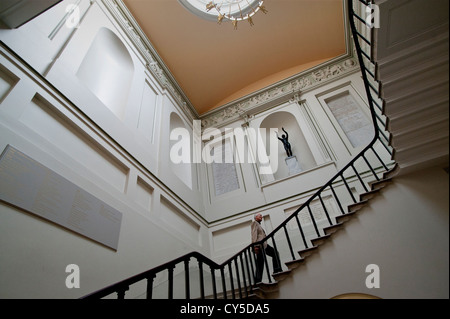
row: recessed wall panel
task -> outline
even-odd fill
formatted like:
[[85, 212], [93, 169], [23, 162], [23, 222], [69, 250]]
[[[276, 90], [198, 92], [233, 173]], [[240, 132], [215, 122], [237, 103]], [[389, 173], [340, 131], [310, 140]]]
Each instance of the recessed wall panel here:
[[148, 211], [150, 211], [151, 207], [153, 188], [150, 186], [143, 180], [139, 177], [138, 176], [137, 182], [136, 195], [136, 199], [139, 205]]
[[1, 65], [0, 66], [0, 103], [5, 99], [14, 86], [19, 80], [15, 75], [10, 72], [5, 68]]
[[164, 221], [181, 236], [187, 239], [192, 243], [199, 245], [199, 236], [200, 226], [197, 224], [173, 204], [168, 200], [164, 197], [161, 197], [161, 219]]
[[139, 131], [143, 133], [143, 134], [149, 141], [153, 142], [153, 132], [154, 128], [155, 114], [157, 99], [158, 95], [148, 82], [146, 80], [144, 87], [140, 110], [139, 115], [138, 125], [137, 127]]
[[348, 92], [343, 93], [326, 100], [328, 106], [342, 129], [347, 136], [353, 147], [366, 146], [373, 137], [373, 125], [368, 115], [364, 113], [355, 98]]
[[218, 230], [212, 233], [213, 239], [214, 250], [217, 252], [228, 249], [235, 248], [243, 248], [251, 242], [251, 222], [249, 221]]
[[215, 195], [218, 196], [231, 192], [240, 188], [238, 174], [234, 158], [233, 150], [229, 140], [226, 140], [222, 145], [214, 148], [214, 152], [218, 152], [220, 154], [214, 154], [215, 158], [219, 158], [223, 160], [219, 163], [214, 162], [211, 164], [213, 176], [214, 183]]
[[[96, 142], [94, 136], [90, 136], [88, 132], [83, 131], [61, 115], [56, 110], [50, 103], [40, 96], [36, 95], [20, 118], [20, 121], [60, 149], [65, 153], [84, 166], [99, 178], [104, 180], [121, 192], [125, 191], [126, 184], [127, 180], [128, 168]], [[91, 180], [95, 182], [96, 178]]]
[[128, 50], [122, 41], [114, 32], [107, 28], [100, 28], [83, 61], [77, 73], [77, 77], [88, 87], [90, 91], [96, 95], [100, 101], [114, 113], [118, 118], [122, 119], [125, 111], [132, 82], [134, 70], [133, 62]]
[[122, 217], [122, 213], [107, 204], [45, 166], [13, 147], [8, 145], [0, 156], [0, 200], [50, 221], [96, 241], [117, 251]]

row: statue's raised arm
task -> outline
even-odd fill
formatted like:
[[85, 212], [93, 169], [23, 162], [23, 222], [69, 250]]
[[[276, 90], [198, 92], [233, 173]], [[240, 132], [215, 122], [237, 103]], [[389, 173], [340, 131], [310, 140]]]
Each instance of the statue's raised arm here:
[[277, 132], [275, 132], [275, 133], [277, 137], [280, 141], [284, 142], [283, 139], [279, 137]]
[[293, 155], [292, 152], [290, 143], [288, 141], [288, 133], [282, 127], [282, 129], [285, 134], [283, 134], [281, 138], [279, 137], [278, 136], [277, 132], [275, 132], [277, 136], [278, 139], [282, 142], [286, 152], [287, 156], [290, 157]]

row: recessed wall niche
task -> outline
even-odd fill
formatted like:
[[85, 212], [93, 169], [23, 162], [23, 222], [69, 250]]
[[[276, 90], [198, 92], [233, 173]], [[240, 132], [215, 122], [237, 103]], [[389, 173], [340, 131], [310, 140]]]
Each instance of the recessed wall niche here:
[[[262, 134], [263, 141], [267, 151], [270, 150], [270, 143], [278, 143], [278, 168], [274, 173], [275, 181], [290, 176], [285, 161], [287, 155], [282, 143], [274, 136], [270, 136], [271, 132], [271, 129], [277, 128], [279, 137], [285, 134], [282, 130], [283, 127], [288, 133], [288, 139], [292, 149], [293, 155], [297, 157], [297, 160], [300, 165], [302, 171], [310, 169], [318, 165], [317, 164], [302, 130], [299, 125], [297, 120], [292, 113], [284, 111], [279, 111], [269, 115], [260, 123], [260, 129], [265, 129], [265, 134]], [[273, 154], [267, 154], [271, 156]]]
[[1, 65], [0, 66], [0, 103], [3, 102], [3, 101], [13, 88], [15, 85], [19, 80], [19, 78], [12, 73]]
[[101, 27], [98, 31], [85, 56], [77, 72], [77, 76], [101, 102], [113, 112], [118, 118], [122, 119], [127, 102], [130, 89], [133, 77], [134, 67], [132, 59], [127, 49], [123, 43], [114, 32], [107, 28]]
[[[190, 131], [184, 123], [178, 114], [172, 112], [170, 115], [170, 129], [169, 152], [173, 152], [176, 154], [169, 154], [169, 160], [171, 169], [174, 174], [187, 186], [188, 186], [191, 190], [193, 186], [192, 181], [192, 159], [190, 151], [191, 147], [190, 140], [184, 137], [190, 137]], [[185, 136], [177, 135], [177, 133], [186, 133]], [[174, 140], [171, 138], [179, 138], [179, 140]], [[187, 152], [184, 154], [180, 153]], [[179, 157], [178, 159], [174, 157]]]

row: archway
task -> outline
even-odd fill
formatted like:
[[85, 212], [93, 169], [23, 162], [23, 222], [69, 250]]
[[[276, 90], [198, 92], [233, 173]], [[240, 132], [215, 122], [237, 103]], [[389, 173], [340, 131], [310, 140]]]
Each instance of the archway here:
[[[274, 173], [275, 180], [277, 180], [289, 176], [289, 172], [285, 162], [287, 155], [282, 142], [277, 139], [275, 135], [270, 135], [271, 129], [278, 128], [278, 136], [285, 134], [282, 130], [283, 127], [288, 133], [288, 138], [294, 157], [295, 155], [302, 171], [315, 167], [317, 165], [309, 146], [295, 116], [291, 113], [285, 111], [281, 111], [270, 114], [260, 124], [261, 134], [266, 150], [270, 150], [270, 143], [278, 143], [278, 168]], [[268, 157], [273, 156], [271, 153]]]
[[131, 57], [126, 47], [114, 32], [105, 27], [99, 29], [80, 66], [77, 72], [77, 76], [97, 97], [101, 101], [118, 117], [122, 119], [127, 102], [129, 92], [132, 82], [134, 70], [134, 65]]

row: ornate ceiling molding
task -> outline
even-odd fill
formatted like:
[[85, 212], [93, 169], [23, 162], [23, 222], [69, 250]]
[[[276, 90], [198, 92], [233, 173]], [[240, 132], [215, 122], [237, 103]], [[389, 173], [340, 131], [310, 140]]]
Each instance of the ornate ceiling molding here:
[[235, 101], [205, 114], [201, 117], [203, 129], [210, 127], [217, 127], [225, 125], [240, 118], [243, 114], [249, 115], [288, 101], [300, 93], [304, 93], [313, 89], [359, 70], [359, 66], [356, 57], [346, 55], [332, 63], [328, 63], [284, 81], [273, 86], [260, 91], [250, 96], [248, 96], [238, 101]]
[[330, 61], [286, 79], [268, 87], [219, 107], [200, 116], [180, 87], [163, 61], [122, 0], [100, 0], [110, 12], [120, 26], [138, 50], [146, 62], [146, 67], [162, 87], [166, 89], [176, 101], [181, 110], [191, 120], [201, 119], [202, 123], [202, 128], [223, 126], [242, 117], [243, 115], [247, 116], [290, 100], [295, 95], [309, 91], [338, 78], [359, 70], [358, 62], [354, 54], [353, 42], [349, 35], [350, 33], [346, 23], [346, 39], [347, 53]]

